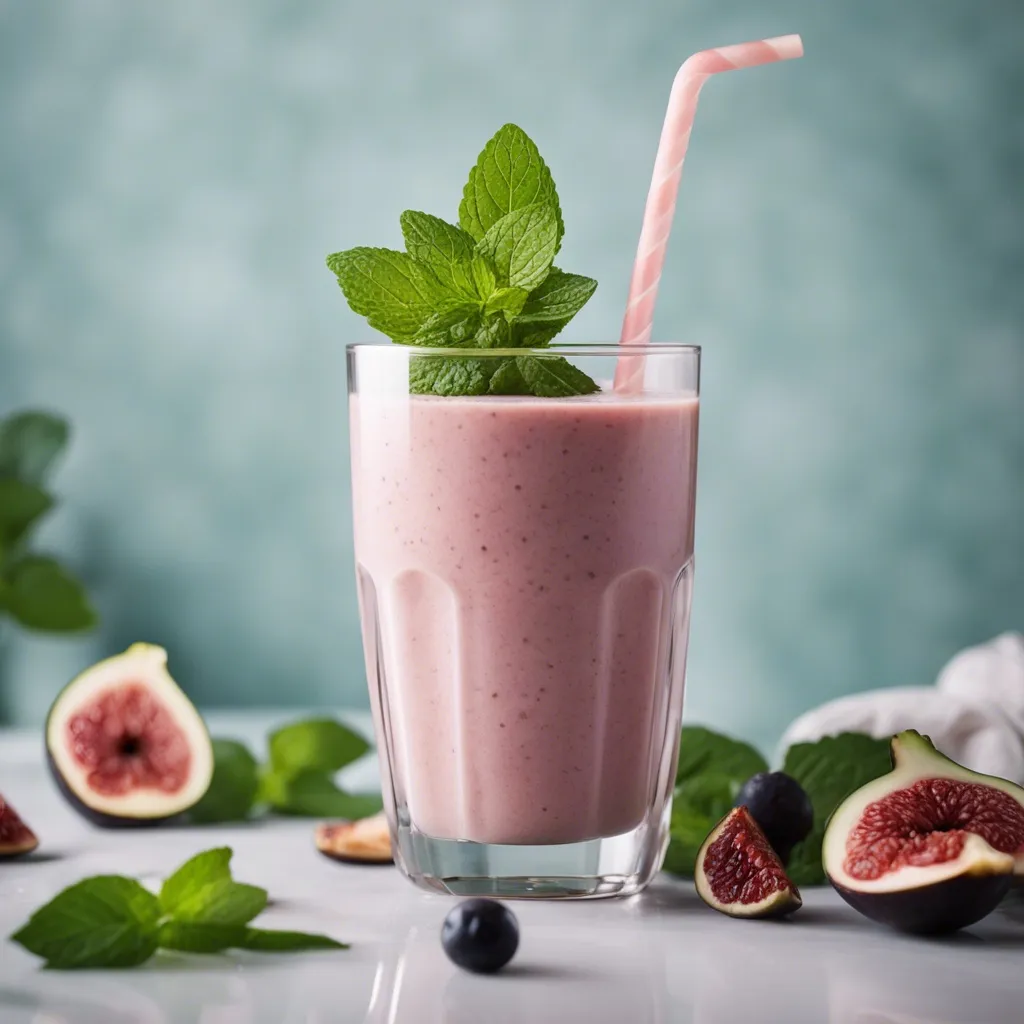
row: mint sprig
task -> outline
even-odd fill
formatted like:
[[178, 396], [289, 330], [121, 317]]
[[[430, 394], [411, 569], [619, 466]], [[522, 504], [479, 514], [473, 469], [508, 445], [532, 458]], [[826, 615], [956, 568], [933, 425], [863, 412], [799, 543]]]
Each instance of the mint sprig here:
[[351, 794], [340, 788], [334, 780], [336, 773], [362, 757], [369, 751], [369, 744], [362, 736], [334, 719], [316, 718], [291, 723], [272, 732], [268, 740], [268, 760], [262, 767], [246, 746], [234, 740], [213, 738], [214, 770], [208, 791], [189, 813], [192, 821], [199, 824], [246, 820], [258, 806], [265, 806], [280, 814], [300, 816], [354, 819], [372, 815], [382, 808], [379, 794]]
[[[488, 142], [469, 175], [460, 206], [458, 226], [421, 211], [404, 211], [400, 220], [406, 251], [361, 247], [332, 254], [326, 259], [352, 309], [395, 342], [423, 347], [482, 349], [538, 348], [547, 346], [591, 297], [598, 282], [552, 267], [565, 231], [554, 181], [535, 144], [518, 126], [507, 124]], [[468, 356], [417, 356], [410, 361], [410, 392], [441, 395], [526, 395], [566, 397], [598, 391], [595, 381], [560, 356], [474, 359]]]
[[215, 953], [234, 948], [268, 952], [348, 948], [343, 944], [324, 935], [250, 928], [249, 923], [267, 906], [267, 890], [233, 881], [229, 865], [233, 852], [227, 847], [202, 852], [185, 863], [165, 881], [158, 896], [133, 879], [121, 876], [97, 876], [75, 883], [34, 913], [25, 925], [11, 936], [11, 940], [44, 960], [48, 969], [120, 968], [139, 966], [161, 949], [198, 953]]

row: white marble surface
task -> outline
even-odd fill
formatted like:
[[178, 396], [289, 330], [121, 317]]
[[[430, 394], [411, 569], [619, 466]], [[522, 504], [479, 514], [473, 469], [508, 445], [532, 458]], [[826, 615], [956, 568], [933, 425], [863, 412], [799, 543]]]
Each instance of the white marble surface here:
[[[284, 956], [235, 954], [207, 957], [160, 954], [143, 968], [126, 971], [63, 973], [41, 971], [34, 957], [0, 940], [0, 1024], [326, 1024], [331, 1021], [382, 1024], [570, 1024], [579, 1020], [592, 1024], [752, 1024], [1012, 1024], [1024, 1020], [1024, 901], [999, 911], [974, 929], [946, 941], [915, 940], [892, 934], [855, 915], [828, 890], [808, 890], [804, 910], [785, 923], [736, 922], [703, 908], [690, 884], [663, 878], [640, 898], [575, 904], [516, 904], [523, 934], [520, 952], [510, 969], [490, 979], [462, 973], [445, 959], [436, 936], [451, 899], [420, 893], [389, 868], [347, 867], [324, 859], [313, 850], [311, 822], [275, 821], [237, 827], [110, 832], [91, 828], [62, 802], [44, 773], [38, 736], [0, 732], [0, 788], [41, 836], [41, 850], [29, 859], [0, 864], [0, 934], [6, 936], [62, 887], [92, 873], [126, 873], [154, 883], [189, 856], [212, 845], [232, 845], [236, 878], [268, 887], [274, 904], [259, 920], [267, 926], [323, 931], [352, 943], [351, 951]], [[212, 722], [216, 732], [256, 737], [264, 729], [261, 716]]]

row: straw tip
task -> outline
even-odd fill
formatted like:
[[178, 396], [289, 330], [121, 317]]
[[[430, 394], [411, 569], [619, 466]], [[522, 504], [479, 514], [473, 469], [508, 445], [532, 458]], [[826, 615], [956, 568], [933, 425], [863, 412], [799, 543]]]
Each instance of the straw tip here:
[[777, 53], [780, 60], [784, 60], [798, 58], [804, 56], [804, 49], [802, 39], [799, 34], [790, 34], [765, 40]]

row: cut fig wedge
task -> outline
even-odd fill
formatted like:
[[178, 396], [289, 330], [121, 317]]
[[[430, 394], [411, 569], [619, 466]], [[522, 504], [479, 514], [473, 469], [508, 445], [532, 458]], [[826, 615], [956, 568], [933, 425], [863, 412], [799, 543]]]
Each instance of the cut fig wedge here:
[[167, 671], [167, 653], [162, 647], [140, 643], [87, 669], [61, 691], [51, 708], [46, 725], [46, 745], [50, 767], [60, 789], [73, 807], [96, 824], [110, 827], [156, 823], [177, 816], [197, 803], [209, 786], [213, 769], [212, 745], [201, 716]]
[[393, 856], [388, 823], [385, 814], [381, 812], [370, 817], [349, 822], [323, 823], [317, 826], [315, 833], [315, 843], [319, 852], [332, 859], [353, 864], [393, 864]]
[[702, 900], [715, 910], [733, 917], [754, 918], [780, 917], [794, 912], [803, 904], [798, 890], [786, 875], [781, 861], [746, 807], [741, 806], [732, 810], [710, 833], [698, 852], [695, 871], [696, 889]]
[[823, 864], [830, 881], [843, 898], [864, 915], [903, 931], [921, 934], [947, 933], [974, 923], [992, 911], [1013, 884], [1013, 874], [1024, 875], [1024, 789], [1006, 780], [973, 772], [939, 754], [928, 738], [910, 729], [893, 737], [891, 748], [893, 771], [856, 791], [839, 805], [828, 824], [823, 841]]
[[0, 796], [0, 859], [11, 858], [29, 853], [35, 850], [39, 844], [38, 838], [22, 820], [13, 807]]

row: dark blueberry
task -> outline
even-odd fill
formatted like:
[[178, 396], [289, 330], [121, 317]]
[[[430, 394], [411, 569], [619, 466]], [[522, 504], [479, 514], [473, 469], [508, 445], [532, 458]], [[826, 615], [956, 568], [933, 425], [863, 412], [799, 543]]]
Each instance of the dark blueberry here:
[[489, 899], [473, 898], [459, 904], [446, 916], [441, 933], [442, 945], [449, 958], [460, 967], [478, 973], [491, 973], [499, 970], [511, 960], [517, 950], [519, 939], [519, 930], [516, 916], [503, 904]]
[[782, 861], [786, 863], [794, 846], [809, 834], [813, 825], [813, 809], [810, 799], [797, 781], [783, 772], [763, 773], [752, 776], [739, 791], [734, 806], [745, 805]]

